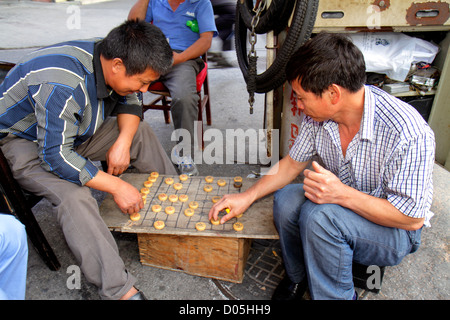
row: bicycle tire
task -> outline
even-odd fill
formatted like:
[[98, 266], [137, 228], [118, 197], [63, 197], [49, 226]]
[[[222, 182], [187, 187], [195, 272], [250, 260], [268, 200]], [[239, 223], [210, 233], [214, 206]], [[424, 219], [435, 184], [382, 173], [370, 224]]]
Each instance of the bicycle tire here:
[[[263, 34], [273, 30], [276, 35], [286, 28], [291, 14], [294, 7], [295, 1], [289, 0], [273, 0], [268, 8], [262, 11], [258, 24], [255, 28], [255, 32], [258, 34]], [[251, 30], [252, 21], [255, 15], [253, 11], [253, 0], [240, 0], [238, 3], [239, 11], [243, 21], [248, 29]]]
[[[266, 93], [284, 84], [286, 80], [285, 69], [287, 63], [294, 52], [310, 37], [314, 24], [318, 6], [318, 0], [298, 0], [296, 4], [295, 10], [292, 22], [285, 39], [274, 61], [270, 67], [262, 73], [256, 75], [256, 89], [255, 93]], [[248, 84], [248, 59], [246, 41], [247, 43], [247, 33], [248, 29], [245, 24], [241, 16], [239, 8], [240, 5], [238, 1], [236, 13], [235, 32], [235, 41], [238, 63], [244, 78]]]

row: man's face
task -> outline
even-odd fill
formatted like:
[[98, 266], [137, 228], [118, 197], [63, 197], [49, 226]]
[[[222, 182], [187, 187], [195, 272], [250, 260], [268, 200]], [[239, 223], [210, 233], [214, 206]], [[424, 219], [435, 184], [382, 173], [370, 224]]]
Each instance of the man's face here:
[[300, 84], [300, 80], [296, 80], [291, 83], [296, 99], [297, 107], [306, 115], [310, 117], [314, 120], [319, 122], [324, 121], [330, 119], [332, 115], [329, 102], [328, 96], [326, 91], [321, 95], [323, 96], [318, 96], [311, 92], [304, 91]]
[[126, 70], [124, 64], [119, 64], [115, 66], [115, 67], [112, 79], [108, 83], [111, 88], [117, 93], [122, 96], [125, 96], [137, 92], [146, 92], [150, 84], [151, 83], [156, 80], [161, 76], [156, 72], [149, 68], [143, 73], [130, 76], [126, 74]]

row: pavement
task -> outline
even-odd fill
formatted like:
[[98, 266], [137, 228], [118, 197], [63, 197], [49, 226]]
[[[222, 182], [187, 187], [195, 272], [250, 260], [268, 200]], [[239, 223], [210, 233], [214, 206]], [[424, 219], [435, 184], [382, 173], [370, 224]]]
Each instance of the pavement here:
[[[9, 0], [0, 2], [0, 61], [16, 62], [19, 57], [35, 48], [62, 41], [105, 36], [108, 31], [125, 20], [134, 0], [111, 1], [77, 1], [54, 3]], [[277, 240], [255, 240], [252, 245], [246, 267], [244, 279], [240, 284], [146, 266], [140, 263], [136, 235], [114, 233], [121, 255], [127, 268], [138, 280], [137, 286], [152, 300], [218, 300], [222, 301], [239, 300], [269, 300], [275, 287], [284, 274], [280, 248]], [[436, 163], [434, 174], [435, 193], [432, 208], [435, 215], [431, 222], [433, 226], [422, 231], [422, 247], [415, 253], [406, 257], [400, 265], [386, 268], [380, 293], [373, 293], [363, 289], [356, 290], [361, 300], [446, 300], [450, 299], [449, 270], [449, 243], [450, 173]], [[70, 267], [77, 264], [65, 241], [49, 203], [45, 199], [34, 207], [33, 211], [43, 231], [54, 250], [62, 266], [58, 271], [50, 271], [30, 244], [29, 249], [26, 300], [98, 300], [97, 288], [82, 278], [80, 289], [69, 289]], [[226, 137], [226, 129], [264, 129], [264, 95], [256, 94], [255, 114], [249, 115], [246, 87], [233, 50], [225, 53], [234, 68], [216, 68], [213, 63], [209, 72], [212, 107], [212, 125], [209, 129], [215, 129]], [[198, 164], [200, 175], [231, 176], [248, 176], [260, 172], [262, 166], [249, 160], [254, 149], [246, 145], [247, 162], [235, 161], [231, 164]], [[175, 144], [171, 141], [172, 125], [164, 123], [162, 111], [146, 111], [145, 118], [151, 125], [169, 154]], [[257, 50], [262, 71], [265, 59], [264, 36], [259, 36]], [[94, 190], [95, 197], [101, 203], [105, 195]], [[219, 40], [215, 39], [211, 51], [220, 50]], [[218, 157], [225, 158], [225, 152]]]

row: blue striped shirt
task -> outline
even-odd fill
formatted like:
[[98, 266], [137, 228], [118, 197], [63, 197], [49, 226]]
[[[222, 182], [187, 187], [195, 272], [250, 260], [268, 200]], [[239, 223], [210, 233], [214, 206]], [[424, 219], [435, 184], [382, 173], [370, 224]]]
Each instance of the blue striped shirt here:
[[42, 167], [66, 180], [83, 185], [97, 174], [98, 168], [89, 160], [76, 153], [74, 149], [93, 135], [107, 116], [119, 113], [129, 113], [141, 115], [142, 109], [139, 100], [135, 94], [123, 98], [106, 86], [97, 49], [98, 40], [74, 41], [58, 44], [38, 50], [24, 57], [9, 73], [0, 87], [0, 139], [10, 134], [29, 140], [37, 142]]
[[344, 158], [340, 141], [338, 124], [331, 120], [316, 122], [306, 115], [302, 123], [300, 131], [293, 146], [290, 151], [290, 157], [299, 162], [309, 161], [316, 155], [327, 169], [337, 176], [343, 183], [372, 196], [386, 199], [403, 214], [416, 218], [425, 218], [425, 225], [429, 227], [429, 221], [433, 215], [430, 211], [433, 191], [432, 174], [435, 156], [435, 146], [434, 133], [418, 112], [411, 106], [373, 86], [365, 86], [364, 111], [360, 129], [348, 146]]

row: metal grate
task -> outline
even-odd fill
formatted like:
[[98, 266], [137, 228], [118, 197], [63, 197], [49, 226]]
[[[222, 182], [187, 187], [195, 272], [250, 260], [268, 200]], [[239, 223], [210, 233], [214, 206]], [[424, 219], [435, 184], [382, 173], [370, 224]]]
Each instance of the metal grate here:
[[254, 281], [263, 286], [273, 289], [277, 288], [276, 287], [283, 277], [285, 273], [281, 255], [281, 250], [279, 244], [279, 240], [254, 240], [247, 260], [245, 274]]

